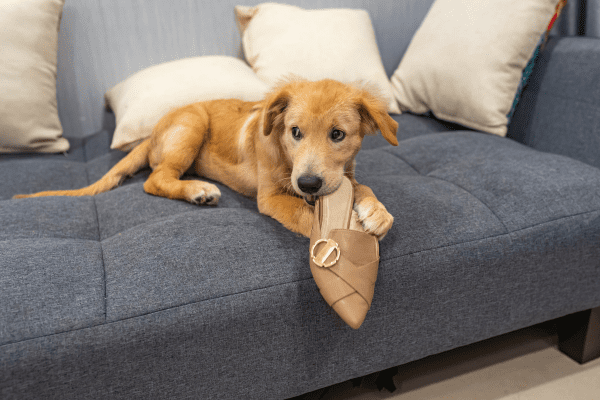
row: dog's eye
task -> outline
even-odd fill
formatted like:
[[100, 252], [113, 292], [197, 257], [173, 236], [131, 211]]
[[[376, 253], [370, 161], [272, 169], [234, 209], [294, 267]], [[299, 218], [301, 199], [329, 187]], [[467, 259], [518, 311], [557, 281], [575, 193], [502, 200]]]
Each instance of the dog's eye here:
[[292, 132], [292, 136], [295, 140], [299, 140], [302, 138], [302, 134], [299, 128], [297, 127], [292, 127], [291, 134]]
[[330, 136], [331, 140], [335, 142], [339, 142], [343, 140], [345, 137], [345, 132], [342, 131], [337, 129], [335, 129], [331, 131]]

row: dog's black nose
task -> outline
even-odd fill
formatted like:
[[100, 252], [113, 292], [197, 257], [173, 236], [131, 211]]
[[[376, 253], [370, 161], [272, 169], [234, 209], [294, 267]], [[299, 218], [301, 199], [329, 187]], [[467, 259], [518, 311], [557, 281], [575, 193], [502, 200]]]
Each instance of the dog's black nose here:
[[322, 184], [322, 179], [316, 176], [308, 175], [304, 175], [299, 178], [297, 182], [299, 187], [304, 193], [311, 194], [315, 193], [321, 188]]

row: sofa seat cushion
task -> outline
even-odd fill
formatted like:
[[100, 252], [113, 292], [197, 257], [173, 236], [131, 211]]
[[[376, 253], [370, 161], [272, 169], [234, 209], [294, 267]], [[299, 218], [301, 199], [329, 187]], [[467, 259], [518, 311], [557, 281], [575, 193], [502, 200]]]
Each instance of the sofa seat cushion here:
[[[78, 188], [98, 179], [125, 154], [111, 152], [85, 163], [49, 158], [18, 159], [0, 162], [7, 180], [3, 183], [0, 238], [27, 253], [27, 247], [60, 248], [67, 242], [76, 248], [84, 248], [92, 241], [100, 243], [103, 256], [97, 259], [96, 273], [104, 276], [106, 288], [106, 320], [113, 321], [184, 304], [309, 278], [308, 268], [298, 268], [306, 258], [306, 240], [288, 232], [275, 221], [258, 213], [254, 202], [220, 185], [223, 195], [219, 207], [202, 207], [149, 195], [143, 192], [143, 183], [149, 171], [145, 170], [119, 188], [93, 197], [70, 198], [52, 197], [9, 201], [10, 195], [33, 190]], [[381, 257], [385, 259], [461, 243], [506, 235], [575, 215], [598, 212], [600, 208], [600, 171], [567, 158], [537, 152], [513, 142], [478, 133], [464, 131], [425, 135], [402, 141], [399, 147], [378, 147], [362, 150], [357, 159], [357, 177], [372, 188], [397, 221], [382, 244]], [[64, 254], [66, 260], [76, 262], [79, 252]], [[15, 263], [5, 258], [6, 268]], [[63, 288], [67, 294], [71, 288], [66, 284]]]
[[[15, 256], [41, 261], [40, 248], [56, 256], [63, 252], [61, 259], [39, 264], [39, 268], [58, 268], [55, 264], [80, 265], [79, 272], [102, 277], [105, 297], [96, 296], [95, 300], [102, 303], [106, 321], [114, 321], [185, 304], [311, 278], [307, 265], [307, 240], [289, 232], [274, 220], [258, 213], [256, 203], [219, 184], [223, 194], [218, 207], [200, 206], [149, 195], [142, 190], [149, 171], [144, 170], [117, 189], [91, 197], [53, 197], [11, 200], [13, 194], [35, 190], [79, 188], [98, 179], [125, 154], [113, 151], [84, 163], [54, 158], [15, 159], [0, 161], [6, 180], [1, 183], [3, 200], [0, 207], [0, 238], [7, 249], [17, 248]], [[371, 187], [395, 218], [395, 224], [381, 245], [382, 260], [479, 240], [515, 234], [556, 221], [600, 212], [600, 171], [568, 158], [535, 151], [512, 141], [475, 132], [457, 131], [418, 136], [401, 142], [399, 147], [370, 147], [369, 141], [378, 142], [378, 137], [366, 138], [366, 145], [357, 158], [357, 179]], [[89, 248], [91, 242], [101, 254], [92, 266], [81, 257], [81, 250]], [[24, 289], [8, 280], [2, 293], [10, 299], [12, 291]], [[17, 261], [8, 256], [0, 262], [11, 275]], [[39, 323], [30, 313], [22, 313], [20, 324]], [[58, 286], [66, 299], [74, 288], [66, 283]], [[45, 295], [45, 290], [35, 290], [30, 295]]]
[[[600, 281], [600, 170], [563, 156], [538, 152], [506, 138], [467, 131], [423, 134], [400, 142], [398, 147], [376, 145], [378, 137], [368, 137], [357, 158], [356, 179], [370, 186], [396, 220], [380, 247], [381, 263], [372, 307], [360, 331], [351, 331], [328, 309], [311, 277], [308, 261], [308, 239], [289, 232], [276, 221], [259, 213], [255, 202], [217, 183], [223, 195], [218, 206], [199, 206], [144, 194], [146, 169], [114, 190], [93, 197], [10, 199], [14, 194], [56, 187], [76, 188], [95, 180], [125, 155], [117, 150], [82, 162], [50, 158], [0, 159], [0, 196], [0, 362], [10, 359], [0, 377], [16, 377], [13, 368], [24, 368], [34, 348], [46, 365], [72, 365], [68, 382], [99, 379], [125, 391], [130, 382], [120, 376], [132, 362], [143, 361], [143, 385], [152, 386], [155, 378], [209, 382], [205, 393], [240, 393], [265, 374], [275, 378], [248, 398], [286, 397], [378, 370], [600, 304], [600, 293], [594, 283]], [[29, 385], [39, 393], [55, 394], [66, 388], [51, 369], [36, 368]], [[72, 340], [92, 344], [74, 349], [65, 344]], [[174, 395], [193, 396], [183, 384]], [[72, 386], [74, 398], [87, 394]], [[388, 354], [378, 362], [371, 354]]]

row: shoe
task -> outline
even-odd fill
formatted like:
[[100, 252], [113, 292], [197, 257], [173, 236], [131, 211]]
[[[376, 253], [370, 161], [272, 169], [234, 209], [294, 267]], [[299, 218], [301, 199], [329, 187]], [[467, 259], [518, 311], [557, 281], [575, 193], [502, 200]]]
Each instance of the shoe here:
[[354, 200], [353, 188], [349, 179], [344, 177], [341, 186], [332, 194], [318, 198], [315, 203], [315, 214], [310, 241], [310, 266], [312, 274], [323, 298], [350, 327], [357, 329], [361, 326], [371, 305], [379, 263], [379, 244], [376, 237], [365, 232], [353, 208]]

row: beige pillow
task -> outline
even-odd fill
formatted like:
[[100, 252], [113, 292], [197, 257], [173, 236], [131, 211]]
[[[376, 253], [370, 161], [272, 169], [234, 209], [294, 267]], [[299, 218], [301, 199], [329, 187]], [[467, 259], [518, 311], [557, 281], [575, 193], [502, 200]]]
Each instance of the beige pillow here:
[[558, 0], [436, 0], [417, 31], [391, 80], [396, 98], [402, 111], [409, 111], [420, 114], [432, 111], [438, 118], [505, 137], [507, 130], [508, 114], [512, 105], [523, 71], [553, 16]]
[[237, 23], [242, 36], [243, 49], [247, 60], [259, 77], [271, 86], [288, 77], [295, 76], [310, 80], [335, 79], [345, 83], [366, 83], [376, 88], [387, 102], [389, 112], [399, 113], [399, 109], [393, 96], [392, 88], [382, 63], [369, 14], [364, 10], [341, 9], [305, 10], [295, 6], [270, 3], [265, 3], [254, 7], [236, 6], [235, 10]]
[[0, 152], [66, 152], [69, 148], [69, 143], [62, 135], [62, 127], [58, 116], [56, 94], [57, 52], [58, 33], [64, 0], [0, 0]]
[[257, 101], [262, 99], [268, 90], [267, 85], [257, 78], [250, 67], [243, 61], [237, 58], [222, 56], [204, 56], [177, 60], [153, 66], [136, 73], [112, 88], [105, 95], [106, 103], [115, 113], [117, 125], [110, 148], [128, 151], [151, 134], [152, 130], [161, 117], [173, 109], [197, 102], [218, 99], [234, 98], [246, 101]]

